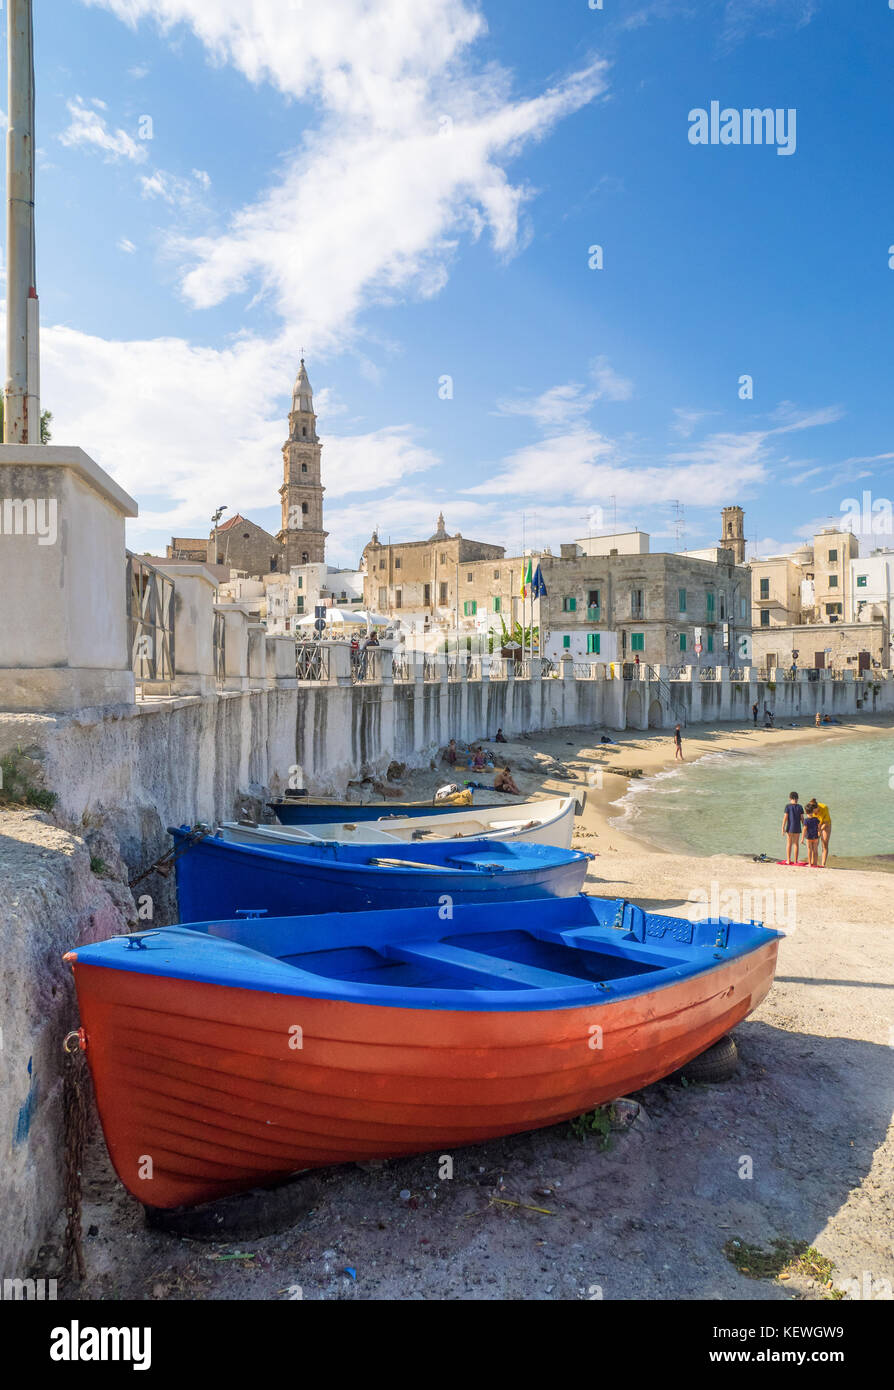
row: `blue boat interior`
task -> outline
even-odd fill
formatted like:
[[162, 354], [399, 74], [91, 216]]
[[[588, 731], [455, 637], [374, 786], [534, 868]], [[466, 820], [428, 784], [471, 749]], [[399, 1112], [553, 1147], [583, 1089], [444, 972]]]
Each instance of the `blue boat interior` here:
[[583, 894], [572, 898], [456, 907], [445, 921], [437, 907], [271, 919], [258, 914], [143, 933], [77, 949], [80, 962], [248, 988], [401, 1007], [488, 1010], [563, 1007], [644, 992], [732, 960], [780, 936], [760, 926], [719, 919], [697, 922], [651, 914], [625, 901], [600, 899]]
[[[347, 843], [335, 840], [280, 842], [268, 845], [236, 843], [224, 839], [218, 834], [201, 842], [207, 845], [225, 847], [228, 854], [301, 861], [327, 862], [349, 866], [375, 867], [384, 874], [440, 871], [481, 872], [485, 873], [539, 869], [579, 862], [588, 858], [585, 853], [522, 840], [467, 839], [429, 842], [415, 842], [411, 845], [395, 844], [393, 848], [384, 844]], [[191, 833], [187, 827], [169, 829], [178, 848], [182, 848]]]

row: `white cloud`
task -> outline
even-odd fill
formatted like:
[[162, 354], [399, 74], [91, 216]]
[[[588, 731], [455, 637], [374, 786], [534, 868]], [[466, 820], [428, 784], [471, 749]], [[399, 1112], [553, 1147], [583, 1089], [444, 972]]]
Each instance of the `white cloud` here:
[[818, 8], [818, 0], [726, 0], [721, 39], [728, 46], [732, 46], [754, 33], [759, 37], [773, 37], [787, 29], [799, 29], [810, 23]]
[[145, 161], [147, 154], [146, 148], [123, 129], [111, 130], [96, 108], [104, 109], [105, 104], [96, 98], [89, 106], [81, 97], [77, 96], [66, 103], [71, 118], [69, 126], [60, 134], [59, 139], [62, 144], [69, 147], [92, 146], [102, 151], [108, 161], [126, 159], [137, 163]]
[[633, 515], [641, 516], [646, 508], [677, 501], [695, 509], [721, 505], [729, 500], [731, 488], [742, 498], [766, 480], [773, 457], [772, 446], [774, 437], [839, 419], [837, 408], [796, 414], [794, 407], [786, 407], [784, 425], [743, 432], [715, 432], [656, 463], [644, 463], [631, 459], [622, 444], [581, 423], [519, 450], [503, 460], [496, 474], [466, 491], [473, 496], [499, 495], [504, 507], [513, 507], [513, 498], [543, 497], [544, 479], [549, 479], [550, 497], [558, 504], [573, 500], [579, 505], [607, 507], [610, 496], [618, 507], [628, 507]]
[[596, 384], [596, 398], [613, 401], [626, 401], [632, 397], [634, 388], [632, 382], [616, 373], [605, 357], [598, 357], [592, 365], [591, 374]]
[[701, 421], [709, 417], [717, 412], [689, 410], [675, 407], [674, 412], [676, 419], [671, 428], [678, 434], [684, 438], [689, 438]]
[[602, 355], [591, 364], [590, 374], [595, 386], [588, 388], [577, 382], [566, 383], [549, 388], [536, 396], [524, 396], [498, 402], [497, 414], [530, 418], [544, 430], [576, 424], [587, 416], [595, 403], [600, 400], [625, 401], [633, 396], [633, 383], [616, 372]]
[[486, 32], [482, 15], [461, 0], [378, 0], [344, 0], [338, 5], [306, 5], [284, 17], [280, 0], [92, 0], [132, 25], [149, 18], [166, 29], [185, 23], [199, 36], [213, 62], [230, 62], [253, 82], [269, 81], [288, 97], [312, 103], [319, 122], [286, 159], [280, 177], [254, 201], [237, 211], [222, 234], [176, 239], [184, 296], [196, 308], [214, 307], [236, 293], [264, 294], [286, 323], [296, 325], [312, 352], [343, 344], [354, 331], [358, 314], [369, 304], [436, 295], [444, 286], [459, 240], [489, 231], [496, 253], [509, 256], [527, 239], [522, 210], [532, 191], [510, 181], [503, 166], [562, 119], [605, 92], [606, 63], [596, 60], [537, 96], [512, 100], [509, 75], [495, 64], [473, 64], [471, 46]]
[[365, 435], [347, 436], [327, 435], [325, 442], [325, 482], [327, 497], [335, 498], [382, 489], [409, 475], [437, 467], [441, 461], [437, 455], [415, 442], [411, 425], [385, 427]]
[[158, 198], [170, 207], [183, 211], [194, 211], [202, 206], [199, 190], [207, 190], [210, 186], [210, 177], [202, 171], [194, 170], [192, 179], [186, 178], [161, 169], [155, 169], [152, 174], [140, 176], [139, 180], [143, 197], [153, 199]]
[[572, 424], [586, 416], [594, 403], [595, 395], [578, 383], [570, 383], [549, 388], [538, 396], [498, 402], [497, 413], [504, 415], [517, 415], [534, 420], [541, 428], [548, 429]]

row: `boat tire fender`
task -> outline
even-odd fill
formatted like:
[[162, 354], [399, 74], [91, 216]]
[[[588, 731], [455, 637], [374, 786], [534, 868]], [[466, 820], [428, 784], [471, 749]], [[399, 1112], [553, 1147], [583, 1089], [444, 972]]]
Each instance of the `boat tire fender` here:
[[735, 1041], [731, 1035], [726, 1035], [703, 1053], [695, 1057], [677, 1073], [689, 1083], [706, 1084], [718, 1084], [730, 1080], [738, 1069], [738, 1051]]
[[272, 1188], [258, 1188], [197, 1206], [166, 1209], [144, 1205], [145, 1220], [148, 1227], [173, 1236], [201, 1241], [217, 1241], [231, 1239], [255, 1239], [280, 1232], [298, 1223], [320, 1199], [320, 1185], [313, 1177], [301, 1175]]

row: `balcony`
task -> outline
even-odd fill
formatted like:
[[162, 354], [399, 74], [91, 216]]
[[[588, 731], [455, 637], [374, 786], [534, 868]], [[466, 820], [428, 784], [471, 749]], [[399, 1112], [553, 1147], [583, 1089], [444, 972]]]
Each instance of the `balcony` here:
[[597, 623], [601, 621], [601, 605], [592, 605], [587, 607], [587, 620], [593, 623]]

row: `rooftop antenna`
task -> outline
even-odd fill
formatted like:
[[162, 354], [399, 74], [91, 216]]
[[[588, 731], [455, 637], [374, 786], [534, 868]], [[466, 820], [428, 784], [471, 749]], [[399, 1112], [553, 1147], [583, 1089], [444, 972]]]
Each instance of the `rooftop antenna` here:
[[673, 508], [673, 533], [677, 547], [685, 549], [685, 516], [683, 504], [678, 499], [672, 499], [671, 504]]
[[40, 444], [39, 361], [39, 316], [36, 280], [34, 205], [34, 80], [32, 0], [9, 0], [7, 28], [8, 68], [7, 201], [7, 375], [4, 405], [4, 442], [14, 444]]

